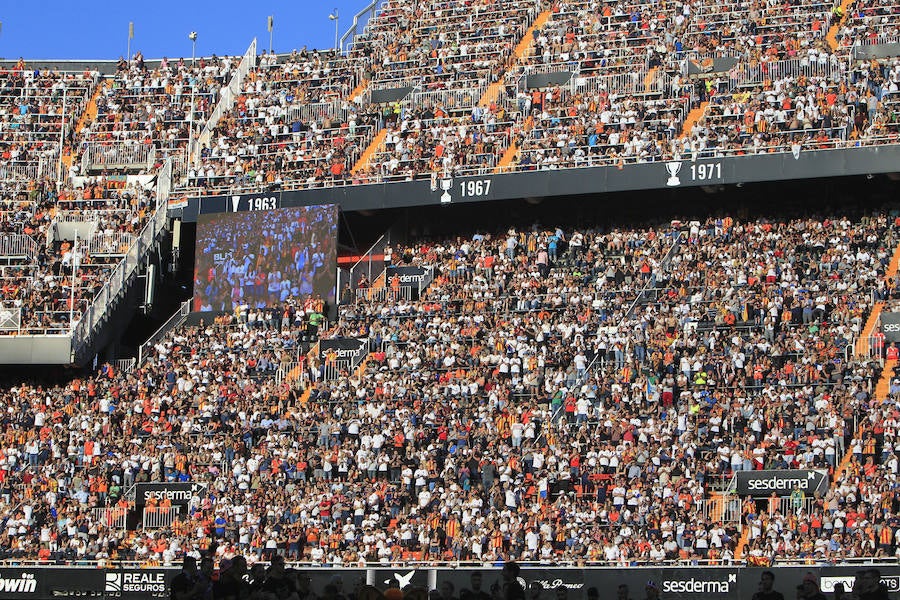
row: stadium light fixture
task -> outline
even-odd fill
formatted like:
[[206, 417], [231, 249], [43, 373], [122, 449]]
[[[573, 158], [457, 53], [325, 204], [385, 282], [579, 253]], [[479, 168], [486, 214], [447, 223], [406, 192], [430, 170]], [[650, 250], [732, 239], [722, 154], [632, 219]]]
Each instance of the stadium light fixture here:
[[335, 24], [335, 30], [334, 47], [335, 53], [339, 51], [338, 45], [339, 41], [338, 37], [339, 33], [339, 16], [338, 9], [334, 8], [331, 14], [329, 14], [329, 20], [332, 20]]
[[197, 31], [191, 31], [188, 36], [192, 43], [192, 59], [191, 64], [194, 65], [195, 61], [196, 47], [196, 43], [198, 36]]

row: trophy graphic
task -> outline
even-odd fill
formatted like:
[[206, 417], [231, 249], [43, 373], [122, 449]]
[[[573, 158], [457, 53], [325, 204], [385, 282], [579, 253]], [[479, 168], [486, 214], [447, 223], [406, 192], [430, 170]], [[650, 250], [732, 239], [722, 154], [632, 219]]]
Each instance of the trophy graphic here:
[[799, 143], [795, 143], [791, 145], [791, 149], [794, 159], [798, 161], [802, 150], [802, 145]]
[[683, 164], [679, 161], [674, 161], [666, 163], [666, 169], [670, 176], [667, 182], [667, 186], [679, 186], [681, 183], [678, 173], [679, 173]]
[[442, 178], [440, 183], [441, 185], [441, 189], [444, 191], [440, 198], [441, 205], [442, 204], [452, 203], [452, 198], [448, 191], [452, 188], [452, 178]]

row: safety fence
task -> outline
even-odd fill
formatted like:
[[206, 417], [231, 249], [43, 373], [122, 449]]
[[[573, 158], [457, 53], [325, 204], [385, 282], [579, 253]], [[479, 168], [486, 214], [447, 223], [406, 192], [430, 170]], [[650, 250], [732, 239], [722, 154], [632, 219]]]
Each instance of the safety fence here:
[[158, 529], [170, 527], [179, 516], [181, 511], [181, 506], [173, 506], [167, 507], [157, 506], [155, 507], [148, 507], [144, 508], [142, 516], [142, 524], [144, 529]]
[[[73, 333], [73, 350], [78, 353], [89, 346], [91, 340], [108, 318], [111, 312], [122, 298], [129, 285], [144, 264], [148, 253], [155, 249], [158, 237], [167, 229], [167, 206], [168, 196], [159, 199], [157, 209], [132, 244], [122, 259], [116, 266], [104, 286], [96, 296], [90, 307], [84, 312]], [[160, 171], [158, 177], [171, 176], [171, 166], [168, 161]]]
[[37, 258], [39, 251], [38, 243], [31, 236], [23, 234], [0, 234], [0, 261], [6, 262], [21, 261], [26, 261], [31, 262]]
[[741, 86], [758, 84], [768, 80], [777, 80], [785, 78], [806, 77], [816, 77], [837, 80], [846, 77], [846, 63], [830, 59], [822, 61], [803, 59], [791, 59], [789, 60], [775, 61], [736, 66], [729, 74], [730, 82], [732, 88]]
[[88, 254], [92, 256], [124, 256], [133, 243], [135, 235], [127, 232], [96, 232], [90, 239], [88, 243]]
[[203, 128], [197, 140], [192, 138], [190, 152], [191, 156], [194, 161], [199, 159], [197, 148], [211, 145], [212, 133], [219, 121], [233, 106], [242, 89], [243, 82], [247, 75], [256, 65], [256, 58], [257, 40], [254, 38], [234, 72], [228, 85], [222, 89], [220, 99]]
[[142, 365], [145, 359], [148, 357], [153, 346], [163, 339], [168, 332], [184, 323], [190, 313], [191, 305], [191, 300], [186, 300], [181, 305], [177, 311], [155, 332], [139, 347], [137, 364]]
[[148, 170], [152, 168], [156, 155], [156, 149], [153, 145], [137, 142], [129, 142], [89, 142], [84, 145], [82, 153], [82, 172], [86, 174], [93, 171], [112, 170]]
[[117, 359], [113, 362], [116, 372], [121, 373], [129, 374], [133, 371], [136, 365], [136, 358], [126, 358], [124, 359]]
[[322, 366], [322, 379], [326, 381], [333, 381], [347, 376], [351, 374], [352, 364], [352, 360], [348, 359], [336, 359], [325, 362]]
[[94, 522], [104, 527], [116, 529], [125, 529], [128, 510], [124, 507], [115, 506], [111, 507], [103, 507], [93, 508], [91, 512]]
[[44, 156], [40, 156], [37, 161], [18, 162], [14, 161], [8, 164], [0, 165], [0, 181], [32, 180], [41, 179], [48, 177], [55, 177], [58, 160], [58, 152], [52, 155]]
[[21, 331], [22, 319], [22, 310], [18, 307], [8, 307], [0, 306], [0, 332], [7, 334]]

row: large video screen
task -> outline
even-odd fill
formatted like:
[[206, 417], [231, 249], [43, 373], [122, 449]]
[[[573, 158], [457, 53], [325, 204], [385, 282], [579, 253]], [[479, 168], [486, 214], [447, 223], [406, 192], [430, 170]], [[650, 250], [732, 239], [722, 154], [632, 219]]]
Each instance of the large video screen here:
[[301, 302], [312, 295], [333, 304], [336, 279], [336, 243], [338, 219], [337, 205], [319, 205], [266, 211], [201, 215], [198, 220], [197, 231], [193, 306], [195, 311], [230, 311], [242, 304], [257, 307], [280, 305], [292, 299]]

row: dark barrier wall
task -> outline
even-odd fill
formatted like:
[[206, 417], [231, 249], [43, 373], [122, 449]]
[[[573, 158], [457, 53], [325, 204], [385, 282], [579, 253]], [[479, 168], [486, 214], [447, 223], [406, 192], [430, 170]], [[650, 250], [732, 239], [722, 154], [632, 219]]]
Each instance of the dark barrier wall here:
[[[758, 588], [762, 568], [696, 566], [672, 568], [650, 567], [614, 568], [522, 568], [519, 581], [527, 587], [534, 583], [542, 590], [540, 600], [558, 600], [563, 595], [569, 600], [585, 598], [589, 588], [597, 587], [601, 599], [614, 597], [618, 584], [628, 585], [631, 598], [643, 598], [645, 587], [650, 581], [660, 589], [662, 599], [699, 600], [750, 600]], [[49, 567], [0, 568], [0, 599], [96, 598], [130, 600], [169, 598], [168, 585], [179, 569], [112, 569]], [[439, 588], [443, 582], [452, 582], [456, 598], [462, 590], [473, 590], [478, 583], [473, 573], [481, 574], [480, 590], [488, 593], [502, 582], [500, 568], [423, 569], [398, 567], [394, 568], [353, 569], [314, 568], [302, 569], [311, 578], [311, 590], [320, 596], [327, 584], [337, 584], [346, 595], [362, 582], [385, 590], [388, 586]], [[796, 589], [808, 572], [815, 575], [826, 595], [832, 596], [835, 583], [842, 582], [849, 592], [856, 571], [868, 566], [844, 567], [801, 566], [772, 568], [776, 575], [775, 588], [789, 600], [796, 597]], [[900, 566], [879, 565], [883, 581], [894, 598], [900, 591]]]
[[444, 191], [440, 186], [433, 190], [430, 181], [425, 180], [253, 194], [180, 198], [170, 204], [169, 216], [193, 222], [202, 214], [255, 211], [318, 204], [337, 204], [345, 211], [368, 210], [454, 203], [606, 193], [629, 190], [666, 189], [685, 187], [897, 172], [900, 168], [900, 144], [888, 146], [830, 150], [804, 150], [795, 158], [791, 153], [676, 161], [628, 165], [621, 170], [613, 166], [514, 173], [491, 174], [453, 178], [445, 200]]

